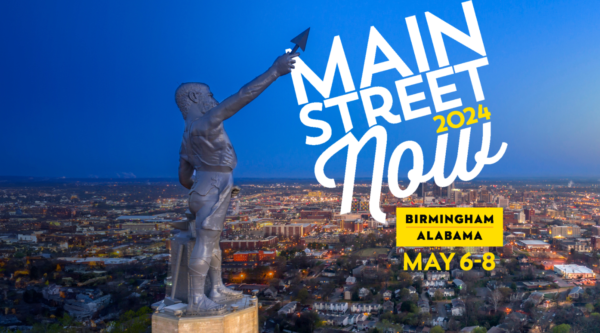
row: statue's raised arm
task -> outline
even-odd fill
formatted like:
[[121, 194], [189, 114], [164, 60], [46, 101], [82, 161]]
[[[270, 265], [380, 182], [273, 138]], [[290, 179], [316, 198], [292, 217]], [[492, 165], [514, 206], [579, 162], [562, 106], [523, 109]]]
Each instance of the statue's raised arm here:
[[231, 117], [245, 106], [252, 101], [259, 95], [272, 83], [279, 77], [290, 73], [295, 66], [295, 59], [300, 53], [287, 53], [278, 57], [270, 68], [265, 72], [244, 86], [235, 94], [229, 97], [213, 108], [207, 113], [209, 121], [215, 125]]

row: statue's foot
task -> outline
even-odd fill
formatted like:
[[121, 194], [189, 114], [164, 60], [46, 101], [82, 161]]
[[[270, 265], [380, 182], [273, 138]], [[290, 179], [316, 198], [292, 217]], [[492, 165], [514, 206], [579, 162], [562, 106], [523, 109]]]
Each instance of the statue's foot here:
[[224, 313], [227, 306], [216, 303], [212, 300], [204, 295], [202, 295], [197, 297], [193, 297], [193, 301], [188, 304], [187, 311], [187, 315], [216, 315]]
[[243, 298], [243, 293], [240, 291], [236, 291], [229, 288], [223, 285], [219, 285], [212, 288], [210, 294], [210, 299], [216, 302], [220, 302], [234, 300]]

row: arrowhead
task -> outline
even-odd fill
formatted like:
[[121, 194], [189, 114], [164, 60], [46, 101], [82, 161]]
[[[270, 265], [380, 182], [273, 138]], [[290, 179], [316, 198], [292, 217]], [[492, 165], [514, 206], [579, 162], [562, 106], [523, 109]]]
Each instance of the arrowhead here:
[[299, 46], [302, 50], [303, 51], [305, 51], [305, 49], [309, 33], [310, 29], [310, 27], [303, 32], [291, 40], [291, 42]]

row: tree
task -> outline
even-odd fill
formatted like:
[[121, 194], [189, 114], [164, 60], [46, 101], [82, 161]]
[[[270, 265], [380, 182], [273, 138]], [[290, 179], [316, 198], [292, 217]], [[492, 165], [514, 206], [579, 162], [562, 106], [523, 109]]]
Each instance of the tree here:
[[479, 327], [475, 328], [472, 332], [473, 333], [487, 333], [487, 329], [484, 327]]
[[405, 272], [403, 272], [398, 275], [398, 281], [400, 282], [400, 286], [403, 288], [406, 288], [410, 286], [413, 282], [412, 277], [409, 273]]
[[298, 293], [297, 298], [299, 302], [303, 304], [310, 298], [310, 294], [306, 288], [302, 288]]
[[594, 307], [592, 303], [588, 303], [585, 305], [585, 309], [590, 313], [594, 311]]
[[513, 290], [509, 288], [503, 287], [502, 288], [498, 288], [498, 289], [502, 294], [503, 298], [508, 298], [513, 292]]
[[459, 323], [453, 318], [450, 318], [449, 322], [448, 323], [448, 329], [452, 331], [457, 331], [460, 327]]
[[443, 297], [443, 292], [439, 289], [437, 289], [434, 293], [434, 299], [440, 301], [438, 300], [442, 300], [444, 296]]
[[443, 328], [440, 326], [437, 326], [433, 327], [430, 331], [430, 333], [443, 333], [445, 332]]
[[419, 309], [417, 305], [411, 301], [406, 301], [401, 303], [401, 311], [405, 312], [418, 313], [419, 311]]
[[297, 328], [298, 328], [300, 333], [310, 333], [312, 332], [321, 325], [321, 321], [317, 313], [313, 311], [309, 312], [306, 312], [296, 319], [295, 323]]
[[489, 295], [490, 302], [494, 308], [494, 312], [497, 312], [499, 304], [500, 304], [503, 298], [503, 294], [497, 289], [496, 289]]
[[571, 329], [571, 326], [567, 324], [563, 324], [553, 327], [552, 332], [553, 333], [569, 333]]
[[400, 299], [405, 300], [403, 299], [407, 299], [410, 294], [410, 291], [406, 288], [402, 288], [399, 297], [400, 295]]
[[408, 256], [411, 260], [412, 261], [414, 261], [417, 256], [417, 254], [415, 250], [414, 249], [410, 249], [406, 252]]

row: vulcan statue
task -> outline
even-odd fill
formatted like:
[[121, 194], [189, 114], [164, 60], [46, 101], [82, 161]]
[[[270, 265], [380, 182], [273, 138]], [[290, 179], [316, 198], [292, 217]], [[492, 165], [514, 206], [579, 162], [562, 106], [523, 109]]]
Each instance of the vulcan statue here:
[[[189, 209], [195, 217], [195, 245], [189, 257], [188, 268], [188, 314], [218, 313], [225, 308], [224, 301], [243, 297], [240, 292], [232, 290], [223, 285], [221, 275], [221, 252], [219, 244], [220, 238], [231, 197], [237, 195], [239, 189], [233, 186], [232, 172], [237, 163], [237, 158], [230, 140], [224, 128], [223, 122], [234, 115], [259, 95], [278, 78], [291, 72], [294, 67], [295, 59], [300, 53], [287, 53], [278, 57], [268, 70], [244, 86], [235, 94], [229, 97], [219, 104], [211, 92], [208, 85], [201, 83], [184, 83], [176, 89], [175, 99], [185, 121], [185, 127], [180, 152], [179, 180], [182, 185], [189, 190]], [[208, 275], [213, 284], [207, 296], [204, 287]]]

